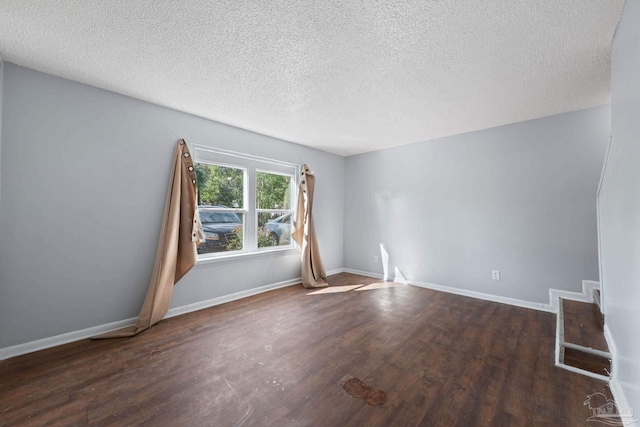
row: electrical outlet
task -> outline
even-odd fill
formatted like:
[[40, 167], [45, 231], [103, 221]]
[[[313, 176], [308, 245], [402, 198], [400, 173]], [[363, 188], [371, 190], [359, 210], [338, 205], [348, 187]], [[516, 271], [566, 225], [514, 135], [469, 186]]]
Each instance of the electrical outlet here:
[[374, 255], [373, 257], [373, 261], [376, 263], [379, 262], [379, 258], [378, 255]]
[[500, 271], [496, 270], [493, 270], [492, 273], [492, 279], [495, 280], [500, 280]]

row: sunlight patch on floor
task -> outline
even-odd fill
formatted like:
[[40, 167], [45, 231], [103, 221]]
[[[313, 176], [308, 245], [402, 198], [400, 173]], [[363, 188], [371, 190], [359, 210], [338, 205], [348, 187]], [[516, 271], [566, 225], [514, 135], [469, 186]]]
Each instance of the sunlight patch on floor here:
[[336, 293], [347, 292], [363, 286], [364, 285], [360, 284], [359, 285], [337, 286], [332, 286], [320, 289], [319, 290], [308, 293], [307, 295], [327, 294]]
[[376, 283], [373, 283], [356, 289], [356, 291], [369, 290], [391, 288], [402, 286], [404, 286], [403, 284], [394, 282], [380, 282]]
[[375, 282], [377, 283], [367, 284], [368, 285], [363, 284], [340, 286], [331, 286], [324, 288], [316, 290], [312, 292], [307, 293], [307, 295], [311, 295], [328, 294], [348, 292], [353, 290], [357, 291], [361, 291], [392, 288], [406, 286], [406, 284], [397, 282]]

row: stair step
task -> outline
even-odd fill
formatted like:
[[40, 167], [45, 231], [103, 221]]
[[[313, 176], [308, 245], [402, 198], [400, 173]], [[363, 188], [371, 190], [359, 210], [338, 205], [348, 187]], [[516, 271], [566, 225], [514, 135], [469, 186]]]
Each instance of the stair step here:
[[596, 305], [593, 303], [582, 302], [569, 300], [563, 300], [564, 336], [563, 341], [585, 347], [608, 352], [609, 350], [604, 334], [603, 328], [600, 323], [598, 316], [599, 311]]
[[604, 379], [608, 377], [611, 370], [611, 355], [605, 338], [601, 321], [601, 313], [595, 302], [591, 303], [569, 300], [560, 298], [559, 302], [557, 343], [558, 347], [557, 362], [559, 366], [587, 375], [594, 374], [596, 378]]
[[604, 357], [572, 348], [565, 347], [564, 354], [564, 364], [578, 368], [587, 371], [605, 376], [609, 376], [609, 372], [611, 371], [611, 362], [609, 358]]

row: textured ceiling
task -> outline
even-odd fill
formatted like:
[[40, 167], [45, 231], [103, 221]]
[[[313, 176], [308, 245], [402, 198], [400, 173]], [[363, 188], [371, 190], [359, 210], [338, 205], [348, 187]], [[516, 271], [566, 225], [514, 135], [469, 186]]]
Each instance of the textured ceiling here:
[[438, 0], [375, 0], [363, 1], [327, 0], [290, 1], [246, 0], [118, 0], [96, 2], [83, 0], [1, 0], [0, 5], [0, 53], [7, 61], [271, 136], [343, 155], [348, 155], [511, 123], [609, 103], [611, 41], [625, 0], [504, 0], [482, 1]]

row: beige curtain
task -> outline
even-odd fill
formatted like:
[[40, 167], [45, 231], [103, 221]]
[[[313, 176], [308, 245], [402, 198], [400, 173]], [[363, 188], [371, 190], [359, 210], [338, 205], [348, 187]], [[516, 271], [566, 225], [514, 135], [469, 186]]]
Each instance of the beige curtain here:
[[324, 279], [326, 279], [326, 273], [320, 255], [313, 219], [312, 212], [315, 182], [315, 178], [306, 164], [304, 164], [299, 185], [297, 210], [292, 237], [302, 248], [301, 272], [302, 283], [305, 288], [316, 288], [329, 286]]
[[111, 332], [94, 338], [113, 338], [133, 336], [148, 328], [162, 319], [167, 312], [170, 304], [174, 284], [178, 282], [197, 262], [197, 254], [196, 245], [204, 241], [204, 236], [197, 209], [196, 200], [196, 174], [191, 156], [185, 141], [182, 139], [177, 142], [173, 159], [169, 187], [164, 208], [164, 213], [152, 276], [146, 296], [135, 326]]

